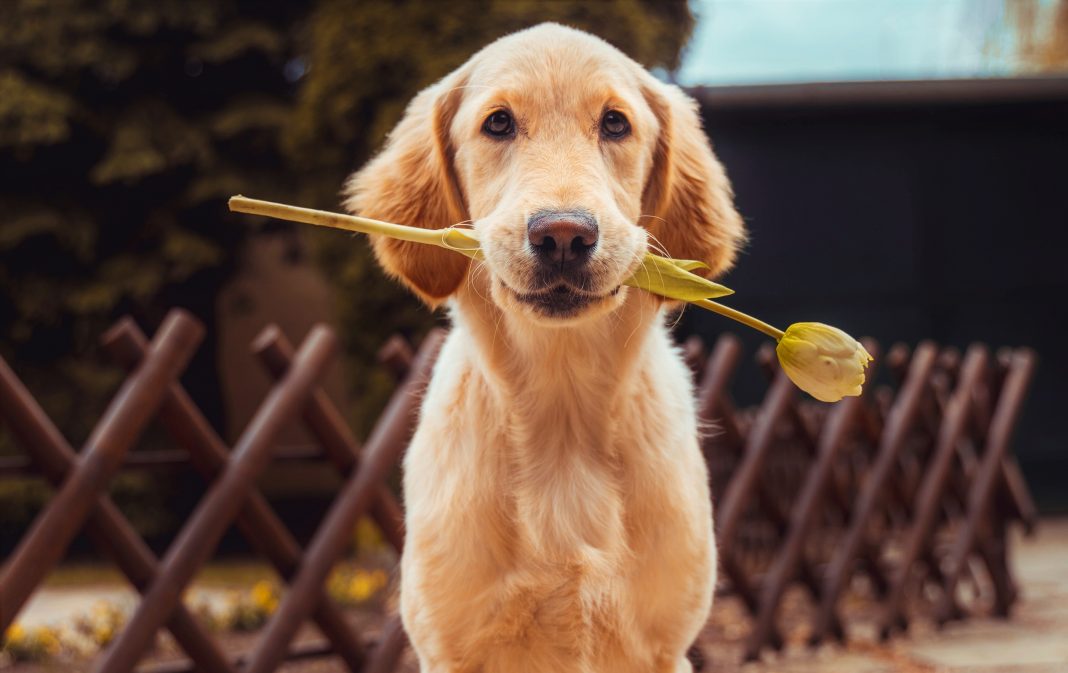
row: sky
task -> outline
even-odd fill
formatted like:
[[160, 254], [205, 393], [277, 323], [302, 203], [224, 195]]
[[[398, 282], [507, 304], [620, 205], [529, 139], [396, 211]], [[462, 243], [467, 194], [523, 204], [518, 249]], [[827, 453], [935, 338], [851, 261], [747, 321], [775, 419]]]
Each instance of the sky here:
[[1006, 0], [690, 0], [699, 21], [676, 78], [683, 85], [711, 85], [817, 81], [940, 78], [1012, 75], [1019, 65], [1013, 60], [1014, 36], [1005, 8]]

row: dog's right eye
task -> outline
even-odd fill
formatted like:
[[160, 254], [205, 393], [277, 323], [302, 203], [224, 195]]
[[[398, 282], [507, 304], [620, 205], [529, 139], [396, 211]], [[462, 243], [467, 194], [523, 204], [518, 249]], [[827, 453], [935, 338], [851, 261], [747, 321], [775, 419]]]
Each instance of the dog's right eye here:
[[515, 125], [513, 117], [507, 111], [499, 110], [489, 115], [484, 122], [482, 128], [483, 132], [492, 137], [502, 139], [512, 136], [515, 132]]

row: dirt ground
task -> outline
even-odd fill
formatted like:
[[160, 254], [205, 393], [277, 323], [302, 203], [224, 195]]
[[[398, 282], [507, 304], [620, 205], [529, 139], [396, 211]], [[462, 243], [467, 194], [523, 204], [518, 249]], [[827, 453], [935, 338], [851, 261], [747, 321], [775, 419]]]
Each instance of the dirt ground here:
[[[1011, 557], [1021, 596], [1010, 620], [976, 616], [939, 630], [920, 620], [908, 632], [882, 645], [874, 641], [874, 620], [878, 608], [856, 596], [844, 600], [851, 638], [849, 646], [823, 646], [814, 649], [804, 646], [807, 620], [812, 607], [802, 591], [796, 589], [786, 596], [779, 623], [789, 643], [783, 652], [766, 652], [761, 662], [741, 662], [742, 644], [749, 628], [749, 620], [737, 599], [719, 598], [711, 618], [697, 645], [705, 661], [703, 670], [710, 673], [1068, 673], [1068, 519], [1044, 520], [1033, 538], [1021, 538], [1016, 532]], [[78, 673], [89, 669], [89, 661], [65, 661], [46, 664], [20, 664], [6, 667], [12, 673], [50, 673], [63, 670]], [[325, 673], [345, 670], [337, 659], [327, 658], [287, 665], [281, 670], [290, 673]], [[382, 621], [381, 613], [353, 610], [348, 613], [355, 628], [369, 638], [375, 637]], [[257, 637], [256, 633], [220, 635], [227, 650], [237, 652], [249, 650]], [[162, 638], [151, 661], [170, 660], [182, 656], [167, 636]], [[407, 652], [397, 673], [418, 673], [411, 651]], [[299, 635], [298, 642], [321, 641], [321, 636], [310, 625]]]

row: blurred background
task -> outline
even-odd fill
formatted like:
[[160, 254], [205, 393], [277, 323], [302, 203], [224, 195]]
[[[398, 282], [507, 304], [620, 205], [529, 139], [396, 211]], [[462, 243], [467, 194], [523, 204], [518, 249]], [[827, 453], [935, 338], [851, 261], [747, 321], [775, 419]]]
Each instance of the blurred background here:
[[[1068, 426], [1062, 417], [1068, 353], [1063, 346], [1064, 294], [1068, 289], [1068, 2], [1053, 0], [697, 0], [691, 2], [554, 0], [245, 2], [237, 0], [6, 0], [0, 8], [0, 352], [77, 447], [122, 379], [96, 352], [96, 339], [119, 315], [130, 314], [149, 332], [171, 307], [186, 307], [209, 326], [208, 337], [182, 381], [225, 438], [237, 437], [268, 387], [247, 343], [266, 323], [277, 322], [296, 341], [318, 320], [337, 326], [344, 343], [345, 365], [330, 374], [329, 388], [362, 438], [394, 386], [373, 356], [391, 333], [417, 338], [442, 320], [376, 270], [363, 240], [228, 213], [224, 202], [233, 193], [335, 210], [342, 180], [374, 153], [412, 96], [500, 35], [549, 19], [596, 33], [698, 98], [710, 136], [733, 182], [752, 240], [725, 282], [739, 291], [731, 303], [777, 324], [819, 319], [888, 343], [926, 338], [962, 347], [974, 340], [1036, 348], [1042, 361], [1015, 449], [1040, 505], [1047, 512], [1068, 509]], [[201, 493], [198, 480], [122, 474], [113, 495], [157, 548], [167, 542]], [[0, 552], [7, 553], [49, 495], [43, 482], [7, 476], [0, 480]], [[337, 488], [336, 476], [296, 472], [266, 480], [290, 517], [312, 521], [322, 505], [315, 494]], [[680, 338], [696, 333], [708, 341], [733, 326], [712, 315], [688, 310], [679, 325]], [[736, 389], [740, 404], [756, 401], [764, 384], [743, 378]], [[0, 462], [20, 454], [0, 430]], [[151, 434], [139, 451], [164, 440]], [[745, 334], [750, 353], [760, 340]]]

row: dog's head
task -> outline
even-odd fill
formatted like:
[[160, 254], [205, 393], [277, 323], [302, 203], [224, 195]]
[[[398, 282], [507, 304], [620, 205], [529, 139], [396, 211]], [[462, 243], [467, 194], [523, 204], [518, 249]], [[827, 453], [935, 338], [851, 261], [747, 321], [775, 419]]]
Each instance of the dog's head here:
[[[676, 87], [662, 84], [625, 55], [596, 37], [554, 24], [543, 24], [493, 42], [448, 76], [416, 96], [383, 151], [348, 182], [346, 208], [368, 217], [435, 229], [469, 220], [481, 241], [492, 299], [500, 306], [540, 322], [558, 324], [611, 310], [622, 302], [621, 284], [637, 269], [647, 249], [707, 263], [715, 275], [729, 267], [745, 231], [734, 207], [729, 183], [703, 132], [694, 102]], [[470, 260], [450, 251], [380, 237], [374, 241], [376, 255], [387, 271], [401, 278], [432, 306], [455, 293], [469, 272]]]

